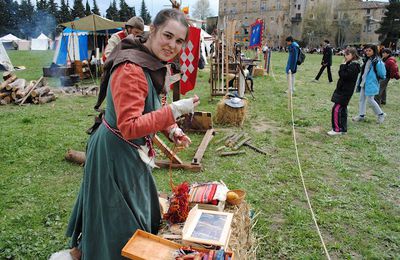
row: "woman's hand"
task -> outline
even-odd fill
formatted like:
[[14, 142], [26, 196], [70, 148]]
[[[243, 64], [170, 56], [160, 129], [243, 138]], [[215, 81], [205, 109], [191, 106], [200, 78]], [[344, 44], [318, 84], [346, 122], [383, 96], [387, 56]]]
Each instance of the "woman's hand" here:
[[194, 108], [199, 105], [200, 101], [199, 97], [196, 95], [193, 96], [195, 97], [180, 100], [173, 102], [170, 104], [171, 108], [173, 114], [175, 119], [176, 119], [182, 115], [185, 114], [192, 113], [194, 112]]
[[186, 148], [191, 144], [191, 140], [179, 127], [172, 129], [172, 133], [170, 134], [170, 138], [173, 140], [177, 147], [178, 146], [182, 146]]

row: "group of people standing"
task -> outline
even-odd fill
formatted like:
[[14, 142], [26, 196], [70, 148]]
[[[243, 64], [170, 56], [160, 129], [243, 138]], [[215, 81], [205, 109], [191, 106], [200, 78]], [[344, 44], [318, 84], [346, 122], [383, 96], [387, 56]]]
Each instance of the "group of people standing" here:
[[[331, 120], [332, 128], [327, 134], [331, 136], [346, 134], [347, 130], [347, 107], [355, 90], [360, 93], [359, 108], [358, 115], [352, 118], [355, 123], [366, 120], [366, 104], [369, 103], [373, 110], [377, 118], [377, 123], [382, 125], [386, 116], [380, 105], [386, 105], [386, 91], [388, 83], [390, 79], [400, 79], [398, 67], [390, 49], [386, 48], [382, 50], [382, 58], [379, 54], [377, 46], [372, 44], [368, 44], [363, 47], [364, 58], [359, 56], [357, 49], [349, 47], [344, 50], [344, 62], [341, 64], [338, 72], [339, 76], [336, 87], [331, 99], [333, 103]], [[297, 71], [297, 60], [300, 50], [299, 46], [290, 35], [286, 40], [288, 47], [289, 56], [286, 68], [286, 72], [291, 81], [291, 92], [295, 91], [294, 83], [295, 75]], [[333, 82], [331, 71], [333, 52], [328, 40], [324, 41], [323, 55], [320, 70], [317, 75], [312, 81], [317, 82], [325, 69], [327, 69], [329, 83]]]

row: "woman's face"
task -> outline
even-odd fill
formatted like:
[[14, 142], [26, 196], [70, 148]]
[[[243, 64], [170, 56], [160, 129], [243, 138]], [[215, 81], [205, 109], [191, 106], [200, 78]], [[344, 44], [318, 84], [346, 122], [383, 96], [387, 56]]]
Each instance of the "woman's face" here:
[[367, 48], [364, 50], [367, 57], [372, 57], [374, 55], [374, 51], [370, 48]]
[[150, 31], [150, 37], [146, 45], [154, 55], [158, 58], [163, 61], [168, 61], [174, 58], [181, 50], [185, 42], [186, 35], [188, 29], [183, 25], [179, 22], [174, 20], [169, 20], [162, 26], [156, 30], [154, 27], [151, 27]]
[[346, 53], [345, 51], [345, 60], [348, 61], [352, 60], [353, 59], [353, 55], [350, 53]]

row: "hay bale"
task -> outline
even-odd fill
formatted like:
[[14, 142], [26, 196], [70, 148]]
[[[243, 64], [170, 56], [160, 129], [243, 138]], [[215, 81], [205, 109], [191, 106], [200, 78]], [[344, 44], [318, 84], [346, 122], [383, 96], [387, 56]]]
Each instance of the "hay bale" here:
[[229, 97], [224, 97], [217, 105], [217, 109], [216, 114], [214, 118], [214, 122], [225, 125], [242, 126], [244, 122], [247, 111], [247, 100], [243, 100], [244, 104], [244, 107], [240, 108], [233, 108], [225, 104], [224, 100], [228, 98]]
[[235, 214], [234, 215], [231, 226], [232, 228], [232, 232], [228, 247], [230, 251], [233, 251], [235, 255], [235, 259], [240, 259], [247, 260], [256, 259], [257, 241], [252, 231], [254, 224], [250, 217], [250, 209], [248, 204], [244, 200], [242, 203], [236, 206], [230, 206], [225, 208], [225, 211]]
[[264, 76], [264, 69], [262, 68], [254, 68], [253, 75], [253, 77]]

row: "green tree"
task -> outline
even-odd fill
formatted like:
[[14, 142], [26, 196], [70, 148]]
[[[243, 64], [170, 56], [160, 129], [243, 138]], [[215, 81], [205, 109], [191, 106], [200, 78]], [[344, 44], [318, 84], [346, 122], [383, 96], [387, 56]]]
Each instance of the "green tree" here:
[[400, 36], [400, 0], [390, 0], [388, 5], [386, 7], [386, 11], [382, 21], [380, 24], [380, 28], [374, 32], [380, 34], [379, 39], [384, 45], [389, 47], [396, 48], [397, 42], [399, 40]]
[[81, 0], [74, 0], [74, 3], [71, 14], [72, 14], [73, 18], [73, 19], [78, 18], [85, 17], [85, 9]]
[[57, 23], [62, 23], [70, 21], [73, 19], [72, 15], [70, 11], [68, 0], [65, 3], [65, 0], [61, 0], [61, 4], [60, 6], [58, 18]]
[[135, 11], [134, 7], [129, 7], [125, 0], [120, 0], [119, 6], [120, 4], [119, 16], [119, 20], [122, 21], [128, 21], [131, 17], [135, 16]]
[[96, 2], [96, 0], [93, 0], [93, 9], [91, 10], [93, 14], [101, 15], [100, 14], [100, 12]]
[[58, 4], [53, 0], [49, 0], [47, 4], [47, 9], [49, 13], [55, 17], [55, 18], [57, 22], [59, 18], [58, 17], [59, 14], [58, 9]]
[[86, 0], [85, 11], [85, 15], [88, 16], [92, 14], [90, 6], [88, 0]]
[[203, 20], [210, 16], [211, 16], [211, 12], [210, 7], [209, 0], [197, 0], [193, 8], [192, 15], [195, 19], [196, 18]]
[[19, 6], [17, 14], [18, 14], [19, 20], [18, 28], [22, 35], [26, 38], [33, 36], [29, 33], [31, 33], [32, 22], [32, 18], [34, 7], [31, 2], [30, 0], [22, 0], [20, 5]]
[[147, 25], [151, 23], [151, 17], [149, 11], [148, 11], [144, 0], [142, 0], [140, 15], [144, 21], [144, 25], [145, 24]]
[[38, 0], [36, 3], [36, 7], [37, 11], [42, 10], [47, 10], [47, 4], [46, 0]]
[[0, 19], [0, 35], [2, 35], [10, 33], [16, 34], [18, 36], [23, 36], [21, 32], [20, 34], [17, 29], [18, 21], [17, 23], [18, 15], [18, 11], [19, 7], [18, 2], [10, 0], [0, 0], [0, 8], [1, 12]]
[[106, 18], [110, 19], [111, 20], [117, 20], [119, 19], [119, 15], [117, 7], [116, 0], [113, 0], [110, 4], [109, 8], [106, 11]]

